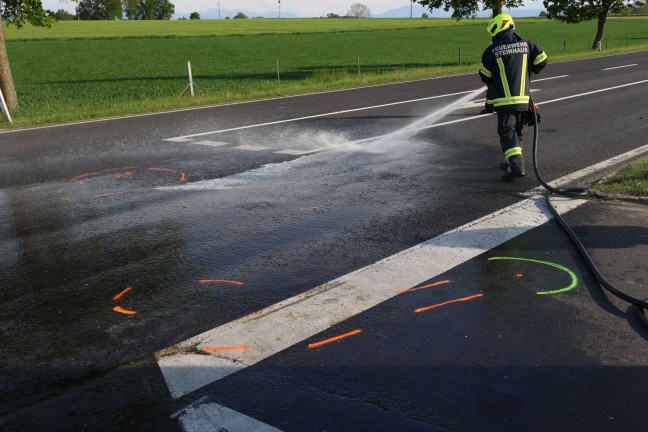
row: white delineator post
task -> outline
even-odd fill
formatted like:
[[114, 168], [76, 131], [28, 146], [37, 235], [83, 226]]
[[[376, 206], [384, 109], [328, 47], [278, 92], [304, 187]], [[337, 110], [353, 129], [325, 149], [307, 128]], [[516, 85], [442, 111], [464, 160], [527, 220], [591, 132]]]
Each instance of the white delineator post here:
[[10, 123], [13, 124], [12, 119], [10, 115], [8, 107], [7, 107], [5, 99], [3, 94], [1, 90], [0, 91], [0, 99], [2, 111], [6, 116]]
[[190, 61], [188, 61], [188, 69], [189, 81], [190, 93], [193, 98], [194, 96], [194, 85], [192, 76], [192, 72], [191, 65]]

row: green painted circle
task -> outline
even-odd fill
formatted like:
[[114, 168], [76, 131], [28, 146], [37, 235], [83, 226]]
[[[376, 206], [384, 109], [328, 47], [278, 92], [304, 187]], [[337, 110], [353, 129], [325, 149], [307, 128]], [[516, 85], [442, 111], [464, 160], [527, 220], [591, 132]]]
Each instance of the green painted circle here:
[[493, 260], [515, 260], [532, 262], [546, 265], [551, 266], [557, 268], [566, 272], [570, 275], [571, 279], [571, 284], [566, 287], [560, 289], [547, 291], [542, 291], [536, 292], [536, 294], [543, 295], [556, 294], [566, 292], [571, 290], [575, 288], [578, 283], [578, 279], [575, 273], [569, 269], [561, 265], [555, 263], [544, 261], [532, 259], [511, 257], [492, 257], [487, 259], [490, 261]]

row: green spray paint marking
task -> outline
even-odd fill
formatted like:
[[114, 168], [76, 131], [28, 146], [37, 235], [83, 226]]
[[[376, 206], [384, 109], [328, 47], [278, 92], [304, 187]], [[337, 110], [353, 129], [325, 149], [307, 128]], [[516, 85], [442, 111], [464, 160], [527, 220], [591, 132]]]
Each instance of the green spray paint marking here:
[[562, 270], [566, 272], [570, 275], [572, 282], [567, 287], [556, 290], [546, 291], [540, 291], [535, 294], [543, 295], [554, 294], [566, 292], [571, 290], [575, 288], [578, 283], [578, 279], [575, 273], [569, 269], [561, 265], [555, 263], [544, 261], [532, 259], [523, 258], [507, 257], [492, 257], [487, 260], [515, 260], [532, 262], [546, 265], [554, 267]]

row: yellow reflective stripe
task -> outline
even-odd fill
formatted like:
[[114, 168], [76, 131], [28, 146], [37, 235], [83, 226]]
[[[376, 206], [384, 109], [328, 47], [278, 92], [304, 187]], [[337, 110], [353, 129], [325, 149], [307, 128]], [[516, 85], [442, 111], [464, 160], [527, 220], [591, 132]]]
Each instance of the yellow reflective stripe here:
[[505, 95], [505, 97], [510, 98], [511, 94], [508, 82], [506, 75], [505, 67], [503, 61], [501, 57], [500, 56], [497, 60], [500, 72], [500, 76]]
[[481, 64], [480, 71], [482, 74], [489, 78], [492, 78], [492, 73]]
[[538, 65], [538, 64], [543, 62], [544, 61], [548, 58], [547, 54], [543, 51], [543, 52], [539, 54], [536, 58], [533, 63], [534, 65]]
[[520, 97], [525, 95], [525, 90], [527, 75], [527, 60], [528, 56], [527, 54], [523, 54], [522, 72], [521, 77], [520, 94], [519, 92]]
[[514, 147], [507, 150], [504, 155], [506, 159], [516, 155], [521, 155], [522, 153], [522, 148], [520, 147]]
[[515, 96], [517, 97], [503, 98], [493, 99], [492, 102], [496, 107], [508, 105], [529, 104], [529, 96]]

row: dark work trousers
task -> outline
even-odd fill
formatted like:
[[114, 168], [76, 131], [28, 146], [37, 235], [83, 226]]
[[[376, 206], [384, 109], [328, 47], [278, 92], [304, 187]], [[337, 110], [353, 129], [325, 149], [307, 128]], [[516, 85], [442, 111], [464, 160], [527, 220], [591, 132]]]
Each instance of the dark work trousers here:
[[523, 125], [521, 112], [512, 111], [508, 112], [498, 113], [498, 127], [497, 129], [500, 140], [501, 147], [505, 157], [510, 166], [512, 171], [516, 172], [524, 172], [524, 162], [521, 149], [521, 142], [518, 142], [518, 136], [521, 140], [522, 129]]

